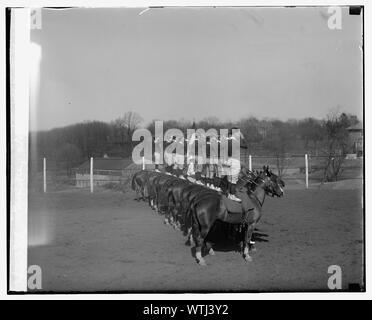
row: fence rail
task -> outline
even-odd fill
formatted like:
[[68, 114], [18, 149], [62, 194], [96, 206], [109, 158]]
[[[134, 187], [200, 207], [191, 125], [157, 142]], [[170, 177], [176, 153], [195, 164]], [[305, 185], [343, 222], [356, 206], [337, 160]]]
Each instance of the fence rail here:
[[[42, 161], [43, 166], [42, 171], [30, 175], [30, 186], [34, 187], [45, 192], [49, 190], [59, 190], [72, 187], [81, 188], [88, 188], [93, 194], [95, 186], [101, 186], [111, 184], [117, 184], [129, 187], [132, 175], [144, 168], [153, 168], [153, 165], [145, 165], [144, 159], [142, 165], [135, 165], [121, 169], [106, 169], [94, 168], [94, 158], [91, 159], [90, 168], [82, 169], [77, 168], [69, 170], [58, 170], [52, 169], [48, 170], [48, 160], [44, 158]], [[292, 181], [303, 184], [303, 188], [308, 188], [309, 184], [323, 181], [324, 177], [325, 163], [328, 159], [323, 156], [317, 156], [297, 155], [280, 158], [272, 156], [258, 156], [250, 155], [242, 161], [242, 164], [251, 170], [261, 170], [264, 165], [269, 165], [273, 172], [280, 175], [286, 181]], [[338, 180], [351, 179], [363, 179], [363, 159], [359, 158], [353, 159], [344, 158]]]

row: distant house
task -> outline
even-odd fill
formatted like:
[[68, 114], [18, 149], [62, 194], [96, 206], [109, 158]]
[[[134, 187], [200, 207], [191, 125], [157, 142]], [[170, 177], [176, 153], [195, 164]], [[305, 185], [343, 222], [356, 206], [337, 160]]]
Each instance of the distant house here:
[[353, 153], [357, 154], [357, 156], [363, 156], [364, 152], [363, 147], [364, 136], [363, 135], [363, 125], [360, 123], [356, 124], [347, 128], [349, 135], [350, 146]]
[[[127, 168], [133, 164], [132, 158], [123, 158], [113, 157], [111, 158], [106, 155], [101, 158], [94, 158], [93, 163], [93, 185], [102, 185], [109, 182], [119, 182], [121, 177], [124, 176], [124, 172], [128, 169]], [[79, 167], [75, 168], [76, 184], [77, 187], [88, 187], [90, 184], [90, 159], [81, 164]]]

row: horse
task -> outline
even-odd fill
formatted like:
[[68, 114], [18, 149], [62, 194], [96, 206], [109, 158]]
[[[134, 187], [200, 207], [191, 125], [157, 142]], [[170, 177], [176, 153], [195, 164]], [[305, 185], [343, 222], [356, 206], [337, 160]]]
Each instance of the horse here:
[[253, 181], [250, 176], [248, 179], [240, 178], [237, 184], [237, 196], [242, 199], [249, 197], [250, 204], [246, 203], [244, 209], [242, 204], [242, 209], [240, 214], [230, 214], [221, 195], [211, 197], [202, 195], [196, 199], [190, 208], [192, 216], [192, 233], [195, 243], [196, 255], [195, 253], [196, 261], [201, 265], [207, 265], [202, 255], [202, 248], [205, 245], [213, 255], [213, 248], [211, 252], [211, 244], [205, 241], [212, 227], [216, 220], [220, 220], [227, 223], [237, 225], [243, 225], [245, 232], [242, 248], [242, 252], [243, 258], [247, 261], [253, 261], [249, 253], [251, 239], [254, 230], [262, 215], [262, 207], [267, 193], [273, 196], [282, 197], [284, 193], [283, 189], [284, 183], [281, 179], [270, 171], [268, 167], [264, 166], [264, 171], [259, 175], [255, 175]]
[[150, 207], [154, 210], [158, 210], [156, 202], [157, 198], [157, 194], [156, 189], [157, 184], [156, 181], [160, 179], [162, 179], [169, 176], [164, 174], [164, 173], [153, 172], [152, 174], [149, 174], [148, 178], [145, 183], [144, 189], [147, 196], [147, 199]]
[[201, 185], [194, 185], [183, 189], [180, 194], [178, 212], [180, 213], [177, 215], [182, 217], [182, 229], [185, 235], [188, 239], [185, 244], [193, 245], [194, 241], [193, 242], [192, 227], [192, 219], [191, 208], [196, 198], [201, 196], [210, 197], [219, 196], [218, 192]]
[[149, 176], [157, 174], [158, 173], [151, 171], [147, 170], [143, 170], [135, 173], [132, 177], [132, 182], [131, 184], [132, 188], [139, 196], [140, 197], [135, 200], [146, 200], [148, 196], [147, 191], [145, 188], [147, 182], [149, 178]]
[[165, 223], [172, 225], [175, 229], [179, 229], [180, 225], [179, 225], [175, 209], [178, 204], [172, 201], [170, 195], [173, 189], [177, 187], [182, 187], [191, 183], [186, 180], [180, 179], [173, 177], [169, 177], [167, 181], [166, 181], [160, 186], [158, 186], [157, 205], [160, 212], [165, 214]]

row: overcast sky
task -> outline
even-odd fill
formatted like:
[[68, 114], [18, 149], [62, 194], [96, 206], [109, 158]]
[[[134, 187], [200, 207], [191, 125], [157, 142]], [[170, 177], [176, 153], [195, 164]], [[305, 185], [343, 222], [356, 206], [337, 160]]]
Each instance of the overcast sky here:
[[111, 121], [130, 110], [138, 112], [147, 123], [154, 119], [201, 119], [212, 115], [224, 120], [235, 120], [248, 116], [276, 118], [282, 119], [310, 117], [323, 118], [331, 108], [338, 106], [345, 112], [362, 115], [362, 85], [361, 16], [349, 15], [347, 9], [342, 10], [342, 30], [329, 30], [327, 7], [315, 8], [174, 8], [152, 9], [139, 15], [143, 9], [96, 9], [42, 10], [42, 30], [31, 30], [31, 40], [41, 46], [40, 83], [38, 101], [31, 107], [36, 121], [30, 124], [32, 130], [53, 128], [87, 120]]

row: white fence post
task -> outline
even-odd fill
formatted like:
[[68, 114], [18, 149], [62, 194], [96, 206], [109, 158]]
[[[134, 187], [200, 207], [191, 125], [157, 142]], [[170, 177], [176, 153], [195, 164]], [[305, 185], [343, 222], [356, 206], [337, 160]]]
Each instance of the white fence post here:
[[253, 156], [249, 155], [249, 170], [252, 171], [252, 157]]
[[308, 156], [309, 155], [305, 154], [305, 178], [306, 188], [308, 188]]
[[93, 193], [93, 157], [91, 157], [90, 160], [90, 192]]
[[143, 155], [142, 160], [142, 170], [145, 170], [145, 158]]
[[47, 190], [46, 179], [46, 159], [44, 156], [43, 161], [43, 191], [45, 194]]

